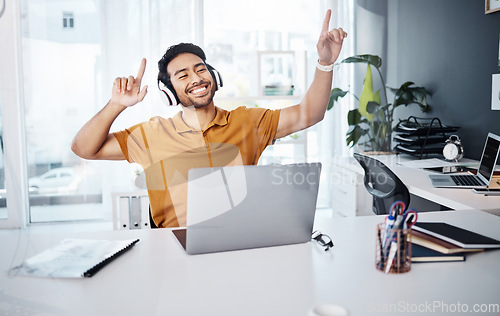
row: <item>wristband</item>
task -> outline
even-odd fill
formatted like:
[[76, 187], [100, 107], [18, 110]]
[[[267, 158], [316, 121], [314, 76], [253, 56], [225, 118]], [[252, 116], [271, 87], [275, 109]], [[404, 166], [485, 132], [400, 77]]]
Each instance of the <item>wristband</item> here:
[[325, 72], [329, 72], [333, 70], [334, 66], [334, 64], [329, 65], [325, 66], [320, 64], [318, 59], [316, 67], [318, 69]]

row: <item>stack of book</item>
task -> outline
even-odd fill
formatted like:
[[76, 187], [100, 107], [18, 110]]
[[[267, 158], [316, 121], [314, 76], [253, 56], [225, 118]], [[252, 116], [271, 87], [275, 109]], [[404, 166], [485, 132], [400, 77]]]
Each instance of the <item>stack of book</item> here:
[[438, 262], [465, 261], [465, 253], [478, 252], [483, 251], [487, 249], [500, 248], [500, 241], [485, 236], [477, 233], [442, 222], [417, 222], [412, 227], [411, 241], [412, 243], [412, 262]]

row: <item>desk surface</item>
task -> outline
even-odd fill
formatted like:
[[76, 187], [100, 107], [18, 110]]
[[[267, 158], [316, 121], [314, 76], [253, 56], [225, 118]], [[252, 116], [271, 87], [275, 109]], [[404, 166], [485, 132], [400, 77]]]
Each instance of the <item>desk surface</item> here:
[[[409, 274], [387, 275], [375, 269], [375, 226], [384, 219], [380, 215], [354, 218], [327, 218], [316, 222], [314, 226], [332, 237], [336, 246], [327, 252], [313, 242], [295, 245], [191, 256], [187, 255], [168, 229], [115, 231], [84, 233], [38, 233], [28, 230], [1, 230], [0, 289], [0, 313], [50, 315], [269, 315], [305, 316], [311, 307], [325, 303], [341, 305], [348, 309], [349, 315], [388, 314], [386, 310], [409, 311], [432, 307], [438, 316], [446, 305], [450, 308], [485, 308], [483, 304], [500, 304], [500, 250], [469, 254], [465, 262], [413, 264]], [[51, 279], [19, 276], [8, 277], [5, 272], [11, 267], [68, 237], [98, 239], [117, 239], [140, 238], [140, 242], [90, 279]], [[442, 220], [467, 228], [472, 228], [488, 236], [500, 239], [500, 217], [483, 212], [469, 211], [422, 213], [419, 220]]]
[[[429, 174], [437, 174], [432, 172], [417, 168], [402, 166], [399, 162], [410, 160], [406, 155], [376, 155], [371, 157], [379, 160], [388, 166], [406, 185], [410, 193], [436, 203], [447, 207], [453, 209], [461, 210], [472, 209], [491, 210], [500, 209], [500, 196], [485, 196], [481, 194], [474, 194], [471, 189], [455, 188], [434, 188], [431, 183], [428, 177]], [[349, 165], [354, 170], [361, 173], [365, 173], [353, 157], [344, 157], [343, 166]], [[467, 160], [469, 163], [475, 161]]]

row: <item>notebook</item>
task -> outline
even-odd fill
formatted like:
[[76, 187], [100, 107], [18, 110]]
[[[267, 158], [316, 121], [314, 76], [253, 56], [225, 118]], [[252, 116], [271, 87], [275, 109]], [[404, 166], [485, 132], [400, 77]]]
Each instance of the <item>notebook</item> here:
[[427, 248], [418, 244], [412, 244], [411, 257], [411, 263], [422, 262], [446, 262], [461, 261], [465, 261], [465, 255], [462, 253], [454, 253], [444, 254], [438, 251], [432, 250], [434, 249]]
[[187, 228], [172, 231], [188, 254], [197, 254], [265, 247], [302, 243], [309, 241], [311, 237], [315, 213], [321, 167], [320, 163], [253, 166], [237, 166], [213, 168], [196, 168], [188, 171]]
[[448, 242], [440, 238], [432, 236], [426, 233], [420, 232], [418, 230], [412, 229], [411, 238], [412, 245], [419, 245], [433, 250], [445, 254], [450, 254], [468, 252], [477, 252], [484, 251], [484, 248], [464, 248]]
[[475, 175], [470, 174], [450, 175], [429, 175], [431, 182], [434, 187], [453, 188], [485, 188], [489, 186], [495, 167], [500, 151], [500, 136], [490, 133], [489, 133], [486, 140], [477, 172]]
[[19, 265], [12, 268], [8, 271], [10, 276], [17, 275], [44, 277], [72, 278], [91, 277], [112, 261], [135, 245], [140, 239], [131, 240], [95, 240], [67, 238], [50, 248], [24, 261]]
[[412, 227], [413, 230], [425, 233], [453, 244], [465, 249], [474, 248], [474, 249], [481, 248], [487, 249], [488, 248], [500, 248], [500, 241], [462, 228], [442, 222], [416, 222]]

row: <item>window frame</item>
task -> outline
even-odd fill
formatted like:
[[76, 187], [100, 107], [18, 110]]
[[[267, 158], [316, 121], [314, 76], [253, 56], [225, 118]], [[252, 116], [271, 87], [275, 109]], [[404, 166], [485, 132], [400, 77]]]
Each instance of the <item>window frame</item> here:
[[4, 156], [6, 194], [7, 200], [7, 219], [0, 220], [0, 228], [26, 228], [29, 206], [27, 180], [27, 168], [24, 117], [24, 112], [22, 86], [22, 64], [20, 22], [20, 11], [19, 2], [14, 2], [12, 6], [8, 6], [0, 20], [0, 39], [3, 44], [0, 49], [0, 67], [2, 71], [0, 77], [0, 104], [2, 115], [4, 142], [4, 153], [10, 153]]

